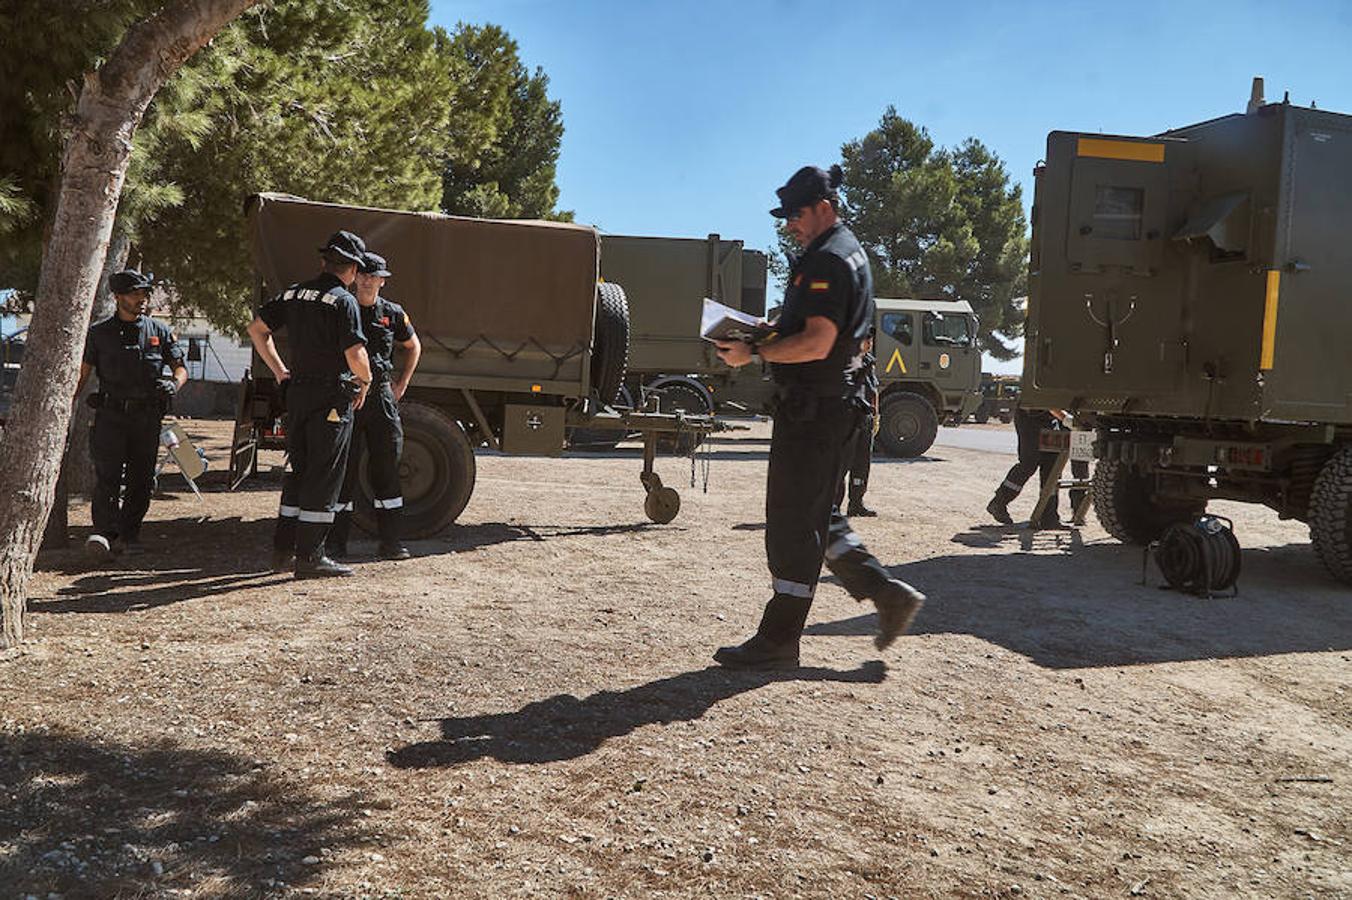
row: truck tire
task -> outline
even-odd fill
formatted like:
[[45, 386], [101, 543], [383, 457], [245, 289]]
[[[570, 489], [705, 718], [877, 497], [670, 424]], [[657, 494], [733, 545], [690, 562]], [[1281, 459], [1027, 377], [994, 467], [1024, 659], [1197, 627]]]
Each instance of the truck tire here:
[[1095, 468], [1091, 486], [1093, 506], [1099, 521], [1110, 535], [1122, 542], [1143, 545], [1158, 539], [1171, 524], [1194, 520], [1206, 512], [1205, 500], [1160, 500], [1153, 497], [1148, 478], [1120, 461], [1099, 461]]
[[[659, 387], [656, 391], [660, 399], [660, 409], [662, 413], [673, 413], [678, 411], [698, 415], [709, 415], [714, 412], [710, 397], [701, 389], [686, 382], [674, 381]], [[697, 434], [689, 433], [662, 435], [658, 441], [658, 449], [662, 452], [682, 456], [688, 456], [700, 445], [701, 439]]]
[[594, 342], [591, 363], [591, 384], [598, 397], [608, 405], [618, 396], [626, 375], [630, 340], [630, 319], [626, 295], [620, 285], [601, 281], [597, 286], [597, 299], [594, 332]]
[[[428, 538], [440, 532], [453, 523], [466, 506], [473, 492], [476, 475], [476, 462], [472, 447], [461, 424], [438, 408], [420, 403], [406, 401], [399, 405], [404, 434], [404, 445], [399, 467], [404, 502], [402, 524], [404, 536], [411, 539]], [[377, 531], [364, 454], [362, 459], [348, 462], [359, 466], [354, 499], [353, 521], [362, 530], [373, 534]]]
[[1352, 447], [1344, 447], [1335, 453], [1322, 467], [1316, 480], [1309, 508], [1309, 528], [1315, 552], [1328, 571], [1340, 581], [1352, 583], [1352, 482]]
[[989, 410], [983, 405], [977, 409], [973, 416], [974, 420], [976, 424], [986, 424], [990, 418]]
[[898, 391], [882, 399], [879, 414], [881, 420], [878, 441], [888, 455], [900, 458], [912, 458], [921, 456], [931, 447], [937, 436], [938, 426], [938, 416], [932, 404], [924, 396], [906, 391]]

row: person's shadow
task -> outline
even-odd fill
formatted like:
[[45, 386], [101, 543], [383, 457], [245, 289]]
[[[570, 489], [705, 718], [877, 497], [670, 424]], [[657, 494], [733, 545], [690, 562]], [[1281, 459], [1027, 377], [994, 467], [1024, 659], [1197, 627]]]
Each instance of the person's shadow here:
[[818, 668], [760, 672], [737, 671], [714, 667], [693, 671], [619, 691], [600, 691], [582, 699], [565, 693], [530, 703], [515, 712], [440, 719], [441, 739], [412, 744], [387, 753], [388, 761], [397, 768], [451, 767], [487, 757], [514, 764], [537, 764], [577, 758], [597, 750], [607, 739], [624, 735], [642, 726], [698, 719], [718, 702], [774, 682], [805, 681], [878, 684], [887, 676], [885, 663], [874, 660], [848, 671]]

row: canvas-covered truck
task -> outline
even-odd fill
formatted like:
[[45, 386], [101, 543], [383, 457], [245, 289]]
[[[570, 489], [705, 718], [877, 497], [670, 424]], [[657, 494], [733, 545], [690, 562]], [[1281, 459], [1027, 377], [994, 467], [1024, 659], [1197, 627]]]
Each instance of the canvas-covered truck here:
[[[767, 366], [751, 365], [733, 371], [719, 360], [712, 345], [698, 337], [704, 296], [757, 317], [766, 314], [767, 268], [764, 254], [746, 249], [741, 242], [710, 235], [705, 239], [603, 235], [601, 264], [604, 277], [624, 283], [629, 301], [633, 333], [627, 394], [639, 401], [657, 393], [664, 409], [765, 414], [774, 391]], [[882, 428], [878, 443], [889, 455], [920, 456], [932, 445], [940, 421], [959, 423], [979, 406], [980, 353], [975, 344], [977, 322], [970, 305], [963, 301], [878, 299], [876, 352], [882, 391]]]
[[1093, 429], [1092, 454], [1098, 458], [1092, 494], [1098, 519], [1113, 536], [1128, 542], [1152, 542], [1171, 524], [1200, 516], [1209, 500], [1221, 498], [1265, 504], [1284, 517], [1307, 522], [1317, 554], [1335, 577], [1352, 582], [1352, 360], [1346, 347], [1352, 316], [1352, 115], [1263, 101], [1258, 79], [1247, 111], [1144, 137], [1051, 132], [1044, 163], [1036, 169], [1023, 401], [1031, 407], [1069, 409], [1078, 425]]
[[[328, 234], [340, 229], [355, 231], [387, 258], [394, 274], [387, 293], [405, 308], [422, 342], [423, 357], [400, 407], [405, 439], [400, 468], [408, 536], [428, 536], [451, 524], [467, 504], [475, 483], [475, 447], [485, 446], [513, 455], [559, 455], [568, 427], [642, 434], [646, 447], [640, 483], [645, 489], [644, 511], [656, 522], [669, 522], [679, 510], [679, 496], [652, 471], [657, 435], [703, 435], [716, 426], [710, 418], [611, 407], [600, 398], [613, 398], [624, 380], [629, 342], [627, 305], [621, 284], [598, 281], [598, 234], [590, 227], [552, 222], [487, 220], [316, 203], [282, 194], [258, 194], [245, 204], [260, 302], [317, 271], [317, 249]], [[257, 449], [283, 446], [284, 417], [270, 373], [258, 358], [243, 385], [232, 455], [232, 482], [237, 483], [256, 467]], [[353, 520], [369, 531], [374, 522], [364, 459], [349, 461], [359, 467]], [[286, 355], [284, 330], [277, 337], [283, 359]]]

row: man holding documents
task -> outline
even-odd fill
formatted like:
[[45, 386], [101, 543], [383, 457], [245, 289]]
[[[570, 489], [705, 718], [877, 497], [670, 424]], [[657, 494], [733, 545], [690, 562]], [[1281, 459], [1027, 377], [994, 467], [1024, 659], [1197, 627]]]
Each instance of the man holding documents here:
[[725, 667], [751, 669], [795, 668], [799, 663], [799, 644], [824, 561], [856, 600], [871, 599], [879, 611], [878, 649], [887, 647], [908, 628], [925, 595], [891, 576], [863, 545], [834, 504], [851, 448], [868, 412], [858, 357], [875, 315], [868, 258], [854, 235], [838, 220], [836, 191], [842, 176], [838, 166], [827, 172], [811, 166], [802, 168], [777, 192], [781, 205], [770, 213], [786, 220], [788, 230], [805, 250], [790, 268], [784, 303], [773, 333], [747, 332], [732, 340], [714, 332], [721, 359], [732, 367], [744, 366], [758, 355], [770, 364], [777, 389], [766, 498], [766, 543], [773, 593], [756, 634], [741, 645], [718, 649], [714, 659]]

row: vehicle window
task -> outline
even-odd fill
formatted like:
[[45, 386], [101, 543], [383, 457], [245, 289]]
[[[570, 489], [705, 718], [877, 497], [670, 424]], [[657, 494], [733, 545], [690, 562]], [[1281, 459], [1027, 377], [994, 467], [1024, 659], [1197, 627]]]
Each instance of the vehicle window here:
[[884, 333], [890, 336], [902, 345], [911, 346], [913, 338], [913, 329], [912, 318], [909, 313], [885, 313], [882, 318], [882, 329]]
[[1141, 236], [1143, 216], [1144, 190], [1139, 188], [1100, 185], [1096, 187], [1092, 235], [1097, 238], [1117, 240], [1139, 240]]
[[924, 319], [923, 336], [926, 345], [959, 346], [971, 346], [973, 337], [968, 317], [960, 314], [945, 315], [941, 313], [927, 312]]

